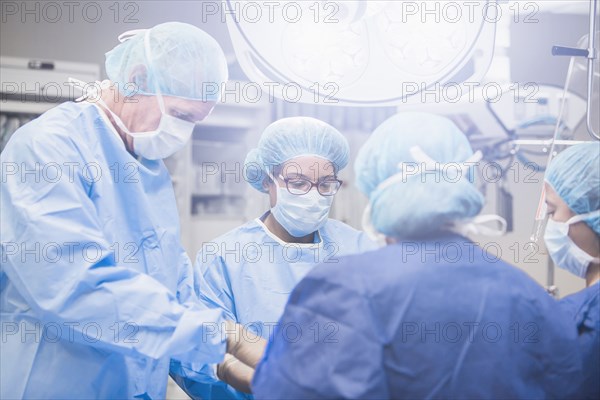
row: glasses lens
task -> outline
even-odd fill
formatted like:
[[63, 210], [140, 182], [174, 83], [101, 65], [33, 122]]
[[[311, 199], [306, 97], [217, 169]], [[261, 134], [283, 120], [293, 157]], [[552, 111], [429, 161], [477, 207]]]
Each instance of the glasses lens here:
[[338, 190], [341, 184], [342, 183], [336, 180], [329, 180], [327, 181], [323, 181], [319, 183], [318, 188], [319, 193], [326, 196], [334, 195]]
[[302, 179], [292, 179], [287, 181], [287, 188], [288, 190], [291, 194], [300, 195], [308, 193], [310, 190], [312, 185], [309, 181]]

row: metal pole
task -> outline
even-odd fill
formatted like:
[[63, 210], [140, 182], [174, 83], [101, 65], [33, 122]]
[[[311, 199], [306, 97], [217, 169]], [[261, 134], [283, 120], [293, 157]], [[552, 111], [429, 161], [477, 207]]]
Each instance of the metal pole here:
[[600, 136], [594, 131], [592, 123], [592, 103], [594, 83], [594, 63], [597, 57], [595, 32], [596, 22], [597, 0], [590, 0], [589, 23], [588, 52], [588, 71], [587, 110], [587, 115], [586, 119], [587, 129], [590, 135], [599, 140], [600, 140]]

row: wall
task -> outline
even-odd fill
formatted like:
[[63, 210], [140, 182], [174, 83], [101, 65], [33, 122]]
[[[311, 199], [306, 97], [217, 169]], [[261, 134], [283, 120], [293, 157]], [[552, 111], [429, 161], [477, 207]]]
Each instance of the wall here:
[[[147, 28], [163, 22], [174, 21], [186, 22], [197, 26], [214, 36], [223, 47], [229, 58], [233, 61], [233, 52], [226, 26], [219, 15], [211, 15], [203, 9], [202, 1], [74, 1], [70, 2], [16, 1], [1, 0], [0, 5], [2, 9], [2, 22], [0, 26], [0, 54], [6, 56], [94, 63], [104, 66], [104, 54], [118, 44], [117, 36], [127, 30]], [[46, 3], [59, 4], [61, 17], [57, 19], [57, 8], [46, 5]], [[16, 14], [12, 15], [16, 6]]]
[[[159, 23], [174, 20], [191, 23], [202, 28], [215, 37], [226, 51], [232, 67], [232, 79], [243, 79], [243, 74], [237, 69], [226, 25], [221, 20], [221, 15], [208, 15], [202, 1], [139, 1], [135, 2], [91, 1], [74, 1], [74, 12], [71, 18], [66, 7], [62, 7], [62, 16], [54, 23], [55, 11], [39, 1], [17, 2], [2, 0], [1, 4], [3, 21], [0, 27], [0, 55], [53, 60], [62, 60], [95, 63], [103, 65], [105, 53], [117, 44], [117, 36], [126, 30], [150, 27]], [[541, 13], [537, 15], [539, 22], [534, 24], [512, 24], [511, 55], [512, 81], [541, 81], [562, 84], [566, 73], [566, 59], [556, 59], [549, 53], [552, 44], [575, 45], [578, 38], [587, 32], [587, 17], [583, 15], [561, 15]], [[516, 250], [509, 249], [516, 243], [522, 247], [528, 240], [539, 195], [540, 184], [527, 184], [522, 182], [509, 185], [514, 198], [515, 232], [497, 241], [502, 247], [504, 259], [513, 261], [539, 282], [545, 285], [547, 257], [540, 253], [535, 255], [536, 262], [530, 263], [525, 260], [527, 253], [523, 248], [515, 260]], [[359, 207], [351, 200], [357, 193], [348, 193], [344, 199], [342, 191], [336, 201], [340, 215], [347, 216], [353, 225], [357, 225], [365, 200], [361, 198]], [[583, 288], [583, 281], [559, 269], [555, 277], [563, 296]], [[495, 187], [488, 187], [486, 211], [493, 212], [495, 207]], [[353, 143], [360, 143], [364, 139], [358, 129], [350, 138]], [[102, 13], [97, 22], [88, 22], [96, 18], [95, 11], [99, 7]], [[12, 7], [18, 5], [17, 15], [12, 15]], [[346, 176], [351, 179], [352, 172], [350, 164]], [[115, 22], [115, 3], [118, 7], [119, 13]], [[543, 175], [538, 173], [534, 178], [541, 182]], [[138, 22], [129, 21], [126, 17], [133, 12], [132, 18]], [[34, 10], [33, 14], [23, 13], [24, 10]], [[484, 243], [490, 239], [479, 238]], [[62, 5], [66, 2], [54, 2]]]

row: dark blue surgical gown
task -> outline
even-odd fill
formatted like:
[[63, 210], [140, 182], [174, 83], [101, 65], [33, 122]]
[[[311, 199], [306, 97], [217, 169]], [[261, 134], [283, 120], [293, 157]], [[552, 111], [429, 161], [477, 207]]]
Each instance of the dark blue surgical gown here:
[[299, 399], [324, 398], [366, 398], [375, 399], [398, 398], [563, 398], [572, 396], [581, 376], [581, 360], [577, 344], [577, 333], [568, 316], [546, 292], [523, 272], [503, 262], [460, 236], [449, 235], [422, 242], [404, 242], [359, 255], [342, 258], [337, 266], [317, 267], [295, 288], [253, 379], [253, 390], [256, 398]]
[[573, 319], [577, 327], [579, 334], [579, 341], [583, 358], [584, 378], [581, 395], [582, 398], [596, 399], [600, 398], [600, 282], [598, 282], [585, 289], [561, 300], [561, 304]]

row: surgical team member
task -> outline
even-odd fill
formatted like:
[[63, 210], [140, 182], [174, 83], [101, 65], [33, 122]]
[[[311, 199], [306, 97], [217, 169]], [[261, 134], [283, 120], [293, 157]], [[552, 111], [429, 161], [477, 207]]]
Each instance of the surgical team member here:
[[600, 143], [586, 143], [573, 146], [563, 151], [551, 162], [547, 171], [545, 185], [547, 209], [549, 218], [545, 233], [545, 241], [549, 254], [557, 266], [566, 270], [586, 281], [586, 289], [562, 299], [561, 303], [575, 321], [579, 335], [579, 340], [583, 355], [584, 369], [584, 381], [580, 398], [600, 399]]
[[[305, 117], [279, 119], [265, 129], [257, 147], [248, 153], [245, 163], [248, 182], [256, 189], [269, 195], [271, 209], [259, 217], [205, 244], [197, 256], [195, 266], [202, 276], [199, 280], [201, 300], [211, 307], [224, 310], [226, 318], [244, 325], [266, 339], [279, 319], [289, 295], [296, 284], [317, 264], [335, 265], [341, 255], [363, 252], [375, 248], [375, 244], [364, 234], [341, 222], [328, 217], [333, 200], [341, 185], [338, 174], [348, 163], [349, 143], [339, 131], [321, 120]], [[219, 377], [224, 378], [219, 365], [218, 375], [208, 367], [204, 376], [192, 378], [205, 384], [178, 381], [191, 396], [206, 398], [247, 398], [251, 396], [226, 385]], [[238, 376], [250, 378], [253, 372], [240, 365]], [[233, 377], [224, 381], [237, 380], [235, 368], [231, 368]], [[249, 393], [250, 387], [240, 387]]]
[[180, 150], [190, 137], [195, 124], [208, 116], [219, 97], [204, 90], [227, 81], [227, 67], [224, 54], [215, 39], [193, 25], [171, 22], [134, 34], [106, 54], [106, 69], [113, 91], [106, 84], [93, 100], [63, 103], [19, 129], [12, 137], [1, 156], [3, 179], [0, 190], [1, 210], [1, 233], [0, 306], [2, 319], [1, 398], [165, 398], [170, 357], [197, 362], [220, 362], [226, 349], [223, 335], [206, 333], [222, 322], [221, 310], [208, 310], [197, 301], [191, 264], [180, 243], [178, 217], [171, 181], [162, 159]]
[[388, 119], [376, 129], [359, 152], [355, 166], [358, 187], [369, 196], [370, 208], [367, 217], [375, 231], [385, 236], [388, 245], [379, 250], [341, 258], [338, 264], [313, 269], [293, 290], [279, 325], [295, 324], [303, 335], [291, 338], [280, 329], [275, 332], [257, 369], [252, 385], [256, 398], [377, 398], [563, 398], [572, 394], [570, 385], [578, 381], [581, 371], [574, 326], [547, 293], [523, 272], [505, 263], [459, 233], [478, 229], [475, 218], [485, 201], [472, 182], [469, 167], [476, 160], [467, 139], [451, 121], [443, 117], [422, 113], [403, 113]]

